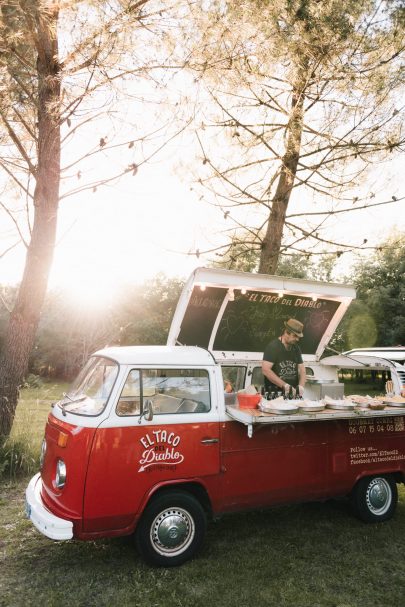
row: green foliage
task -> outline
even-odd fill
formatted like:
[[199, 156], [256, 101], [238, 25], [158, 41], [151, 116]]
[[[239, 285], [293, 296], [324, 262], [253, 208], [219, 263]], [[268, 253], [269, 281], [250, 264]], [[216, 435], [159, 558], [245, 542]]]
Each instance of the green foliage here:
[[184, 283], [181, 279], [169, 278], [159, 273], [157, 276], [141, 285], [126, 292], [119, 305], [118, 314], [122, 324], [119, 339], [120, 345], [158, 345], [166, 343], [172, 317]]
[[43, 381], [40, 376], [36, 375], [37, 374], [30, 373], [25, 379], [23, 386], [25, 388], [41, 388], [43, 385]]
[[360, 312], [353, 316], [348, 326], [347, 337], [347, 345], [349, 349], [363, 347], [371, 347], [375, 346], [378, 338], [378, 334], [375, 322], [372, 316], [368, 312], [362, 313]]
[[[27, 377], [25, 386], [41, 387], [41, 377], [57, 377], [71, 380], [92, 352], [107, 345], [142, 345], [165, 344], [170, 324], [184, 281], [172, 278], [160, 274], [143, 284], [130, 287], [118, 298], [115, 305], [96, 312], [87, 312], [71, 304], [63, 294], [50, 294], [42, 316], [40, 328], [30, 364], [31, 375]], [[352, 304], [345, 318], [335, 333], [331, 345], [339, 351], [359, 347], [405, 344], [405, 249], [403, 237], [396, 237], [392, 242], [382, 243], [380, 251], [357, 264], [347, 281], [356, 285], [357, 299]], [[316, 262], [305, 254], [282, 255], [278, 264], [277, 275], [289, 277], [326, 281], [332, 281], [336, 256], [322, 254]], [[244, 246], [240, 238], [219, 261], [214, 262], [214, 266], [243, 271], [256, 271], [260, 253]], [[0, 309], [0, 342], [2, 327], [8, 312], [3, 305]]]
[[353, 284], [356, 290], [357, 299], [353, 301], [345, 317], [335, 333], [331, 345], [341, 351], [356, 348], [377, 346], [379, 347], [405, 345], [405, 236], [399, 235], [390, 238], [381, 244], [381, 248], [367, 258], [360, 259], [346, 281]]
[[[394, 236], [383, 243], [381, 249], [368, 259], [362, 261], [353, 275], [352, 279], [357, 291], [357, 297], [363, 305], [363, 309], [360, 314], [366, 312], [376, 327], [375, 344], [379, 346], [392, 346], [405, 344], [405, 236], [398, 237]], [[351, 323], [356, 321], [357, 315], [352, 314]], [[368, 327], [372, 330], [371, 322]]]
[[63, 293], [56, 293], [49, 296], [43, 312], [36, 341], [30, 362], [30, 371], [42, 376], [72, 379], [93, 352], [108, 345], [156, 345], [166, 343], [169, 327], [183, 284], [180, 279], [166, 277], [161, 274], [141, 285], [127, 287], [116, 299], [115, 304], [98, 310], [84, 310], [81, 306], [72, 304]]
[[16, 440], [8, 439], [1, 444], [0, 445], [0, 477], [11, 479], [36, 472], [38, 470], [39, 462], [39, 455], [38, 451], [34, 449], [24, 440]]
[[13, 479], [23, 475], [32, 474], [38, 470], [41, 443], [47, 418], [51, 408], [51, 404], [60, 398], [63, 392], [67, 390], [67, 385], [63, 383], [52, 383], [42, 380], [37, 382], [35, 377], [31, 383], [40, 384], [35, 386], [26, 386], [21, 389], [19, 401], [17, 407], [11, 434], [7, 439], [0, 444], [0, 478]]
[[250, 241], [249, 234], [242, 232], [233, 236], [229, 245], [226, 249], [225, 253], [217, 254], [217, 259], [211, 264], [215, 268], [219, 268], [230, 269], [235, 271], [252, 272], [257, 272], [259, 261], [260, 253], [259, 249], [254, 247]]
[[[321, 255], [319, 260], [315, 261], [309, 255], [300, 253], [280, 255], [275, 275], [293, 278], [311, 279], [328, 282], [332, 281], [332, 275], [336, 261], [336, 256], [332, 254]], [[249, 234], [246, 232], [241, 232], [233, 238], [225, 253], [221, 255], [217, 255], [218, 259], [211, 266], [216, 267], [247, 272], [257, 272], [259, 266], [260, 256], [260, 250], [253, 248], [249, 240]]]

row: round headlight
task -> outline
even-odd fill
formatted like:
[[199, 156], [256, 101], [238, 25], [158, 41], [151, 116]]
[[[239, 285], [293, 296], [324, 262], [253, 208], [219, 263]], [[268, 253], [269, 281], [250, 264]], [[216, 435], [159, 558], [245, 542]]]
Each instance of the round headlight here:
[[44, 438], [42, 442], [40, 456], [40, 462], [39, 460], [40, 466], [40, 470], [42, 470], [46, 453], [47, 446], [45, 438]]
[[55, 481], [56, 487], [61, 488], [63, 488], [65, 484], [66, 480], [66, 466], [62, 459], [57, 461], [56, 470], [56, 474]]

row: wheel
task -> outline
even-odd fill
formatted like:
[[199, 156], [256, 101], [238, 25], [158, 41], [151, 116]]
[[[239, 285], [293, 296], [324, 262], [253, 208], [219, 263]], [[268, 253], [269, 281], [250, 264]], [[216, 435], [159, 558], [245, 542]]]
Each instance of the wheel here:
[[396, 483], [390, 475], [384, 476], [374, 476], [361, 479], [354, 488], [351, 498], [352, 505], [357, 516], [362, 520], [366, 522], [376, 522], [389, 520], [393, 515], [395, 511], [398, 499], [398, 495]]
[[206, 527], [206, 515], [199, 501], [191, 494], [181, 491], [168, 491], [158, 496], [152, 500], [145, 510], [138, 525], [135, 535], [135, 540], [137, 549], [142, 558], [150, 565], [169, 567], [179, 565], [193, 557], [200, 547], [204, 538]]

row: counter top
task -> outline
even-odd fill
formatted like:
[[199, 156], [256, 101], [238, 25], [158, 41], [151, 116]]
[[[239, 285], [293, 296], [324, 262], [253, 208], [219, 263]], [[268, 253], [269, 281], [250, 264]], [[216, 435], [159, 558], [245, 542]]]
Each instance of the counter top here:
[[254, 424], [255, 425], [294, 422], [320, 421], [342, 419], [377, 418], [384, 418], [405, 415], [405, 407], [387, 407], [382, 410], [372, 410], [368, 408], [357, 408], [351, 411], [347, 411], [332, 409], [325, 409], [319, 412], [314, 412], [298, 413], [287, 415], [265, 413], [257, 409], [242, 409], [237, 406], [232, 406], [228, 405], [225, 410], [231, 418], [248, 426], [248, 433], [251, 437]]

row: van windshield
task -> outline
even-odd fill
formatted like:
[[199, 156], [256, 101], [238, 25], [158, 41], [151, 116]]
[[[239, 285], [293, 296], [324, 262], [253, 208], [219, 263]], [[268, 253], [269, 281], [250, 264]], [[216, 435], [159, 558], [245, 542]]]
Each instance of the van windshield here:
[[91, 357], [72, 385], [67, 393], [64, 394], [62, 399], [58, 404], [63, 411], [67, 411], [74, 414], [90, 416], [98, 415], [104, 410], [113, 386], [118, 373], [118, 364], [109, 359], [98, 357]]

